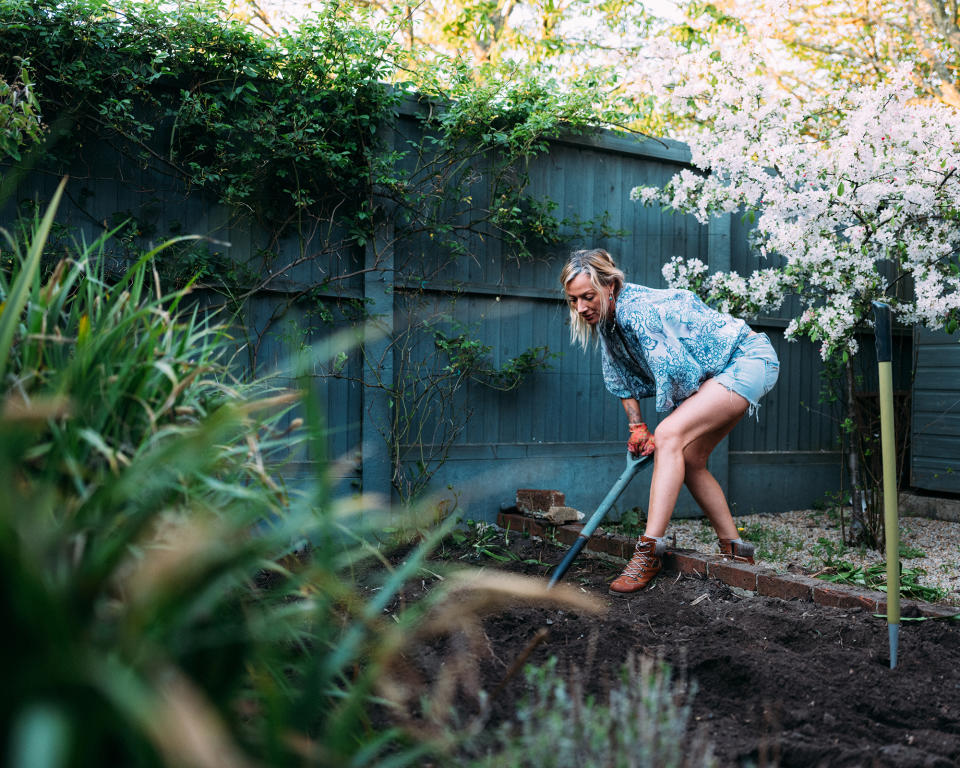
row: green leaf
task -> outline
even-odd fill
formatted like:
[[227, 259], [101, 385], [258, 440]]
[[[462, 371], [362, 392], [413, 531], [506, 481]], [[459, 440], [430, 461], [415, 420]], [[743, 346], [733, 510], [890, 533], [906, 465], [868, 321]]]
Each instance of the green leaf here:
[[0, 318], [0, 379], [4, 378], [15, 333], [20, 323], [20, 315], [27, 301], [36, 274], [39, 268], [42, 253], [67, 181], [66, 176], [60, 183], [33, 237], [28, 254], [14, 283], [11, 287]]
[[22, 713], [12, 727], [9, 765], [13, 768], [57, 768], [66, 764], [68, 752], [70, 730], [68, 721], [62, 712], [46, 704], [35, 704]]

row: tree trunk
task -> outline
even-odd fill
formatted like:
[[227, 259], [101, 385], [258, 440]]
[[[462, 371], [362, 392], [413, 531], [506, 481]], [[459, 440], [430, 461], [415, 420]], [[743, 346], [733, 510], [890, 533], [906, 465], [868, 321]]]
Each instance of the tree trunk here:
[[867, 530], [866, 519], [866, 511], [867, 503], [865, 487], [859, 453], [860, 432], [864, 429], [856, 403], [852, 361], [848, 359], [845, 364], [847, 416], [855, 431], [847, 442], [847, 460], [851, 486], [851, 501], [852, 507], [851, 522], [848, 534], [848, 544], [855, 545], [864, 542]]

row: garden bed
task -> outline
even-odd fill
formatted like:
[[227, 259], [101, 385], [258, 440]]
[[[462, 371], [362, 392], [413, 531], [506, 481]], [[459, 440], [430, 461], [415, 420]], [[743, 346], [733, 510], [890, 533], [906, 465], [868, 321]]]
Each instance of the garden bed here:
[[[664, 658], [678, 675], [695, 686], [690, 725], [713, 742], [719, 765], [844, 766], [951, 766], [960, 760], [960, 622], [928, 619], [902, 622], [897, 669], [890, 670], [887, 623], [865, 608], [832, 608], [814, 603], [763, 596], [698, 575], [662, 573], [652, 587], [629, 599], [611, 597], [606, 588], [622, 565], [594, 556], [581, 556], [563, 580], [594, 596], [607, 608], [601, 617], [535, 604], [509, 608], [484, 619], [482, 647], [470, 646], [479, 687], [491, 694], [488, 728], [509, 718], [529, 688], [522, 674], [508, 675], [509, 668], [528, 651], [527, 664], [542, 665], [555, 656], [562, 676], [577, 668], [588, 692], [601, 698], [615, 683], [622, 666], [630, 654]], [[543, 577], [557, 563], [565, 550], [543, 539], [513, 534], [505, 541], [499, 534], [479, 547], [474, 541], [443, 549], [444, 560]], [[434, 641], [407, 654], [413, 666], [435, 667], [442, 654]], [[461, 690], [462, 706], [469, 707], [476, 691]], [[540, 629], [547, 630], [541, 642], [533, 644]]]

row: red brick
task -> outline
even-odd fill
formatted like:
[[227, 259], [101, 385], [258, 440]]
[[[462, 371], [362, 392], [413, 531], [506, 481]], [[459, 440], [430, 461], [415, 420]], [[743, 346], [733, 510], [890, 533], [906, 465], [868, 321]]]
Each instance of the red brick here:
[[790, 574], [760, 573], [757, 577], [757, 590], [759, 594], [774, 597], [785, 600], [798, 600], [810, 602], [813, 598], [813, 584], [809, 578]]
[[853, 609], [860, 608], [873, 612], [877, 611], [878, 601], [883, 596], [879, 593], [847, 587], [840, 587], [835, 585], [825, 586], [814, 585], [813, 590], [813, 600], [816, 604], [827, 607], [834, 607], [844, 609]]
[[856, 591], [851, 594], [851, 598], [855, 601], [853, 607], [859, 607], [871, 613], [876, 613], [881, 600], [884, 600], [883, 595], [879, 593], [866, 591]]
[[[923, 603], [919, 603], [919, 610], [923, 616], [929, 616], [935, 618], [948, 618], [960, 614], [960, 607], [936, 604]], [[885, 611], [885, 603], [884, 608]]]
[[708, 575], [723, 582], [727, 585], [753, 591], [757, 591], [757, 573], [755, 567], [749, 565], [732, 562], [709, 562], [707, 571]]
[[834, 587], [813, 586], [813, 598], [816, 603], [822, 606], [831, 607], [848, 607], [844, 605], [846, 597], [846, 592], [842, 589]]
[[619, 547], [620, 557], [625, 560], [630, 560], [634, 554], [637, 542], [637, 537], [618, 534], [608, 534], [607, 537], [618, 542]]
[[[950, 606], [933, 604], [915, 600], [900, 598], [900, 614], [902, 618], [917, 618], [921, 617], [940, 618], [948, 618], [955, 615], [960, 614], [960, 608]], [[876, 613], [886, 616], [886, 593], [878, 593], [879, 597], [877, 602]]]
[[624, 548], [624, 551], [628, 552], [627, 556], [628, 560], [632, 555], [635, 549], [638, 540], [636, 536], [629, 536], [621, 534], [608, 533], [605, 534], [608, 538], [615, 539], [621, 542]]
[[595, 552], [614, 555], [619, 557], [620, 548], [618, 542], [605, 536], [594, 535], [589, 540], [586, 546], [587, 550]]
[[637, 541], [635, 537], [615, 536], [611, 536], [610, 539], [615, 542], [619, 548], [619, 557], [625, 560], [629, 560], [632, 558], [635, 551]]
[[664, 558], [664, 567], [667, 571], [678, 572], [687, 575], [692, 575], [707, 576], [707, 562], [703, 557], [695, 553], [682, 551], [668, 551]]
[[552, 506], [565, 506], [565, 493], [555, 490], [523, 489], [518, 489], [516, 493], [516, 506], [520, 512], [546, 514]]
[[508, 529], [512, 532], [523, 533], [528, 533], [534, 536], [545, 536], [545, 527], [535, 520], [525, 516], [517, 514], [502, 512], [498, 514], [497, 523], [501, 528]]
[[632, 556], [633, 548], [633, 544], [632, 540], [625, 540], [624, 537], [614, 536], [593, 536], [585, 547], [589, 550], [606, 554], [625, 560]]

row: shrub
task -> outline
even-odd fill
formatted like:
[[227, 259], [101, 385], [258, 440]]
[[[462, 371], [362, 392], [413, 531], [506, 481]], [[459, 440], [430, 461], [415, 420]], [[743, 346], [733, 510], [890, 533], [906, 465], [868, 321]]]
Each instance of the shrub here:
[[[470, 625], [479, 637], [477, 616], [520, 596], [589, 608], [586, 598], [517, 579], [449, 579], [428, 597], [408, 607], [399, 595], [414, 576], [440, 578], [434, 570], [420, 572], [428, 552], [457, 522], [454, 514], [393, 563], [383, 556], [378, 538], [389, 517], [364, 497], [333, 499], [322, 461], [315, 479], [293, 493], [274, 480], [270, 458], [300, 441], [297, 429], [278, 431], [278, 421], [294, 400], [302, 410], [312, 455], [321, 456], [326, 442], [316, 398], [264, 385], [240, 387], [229, 377], [226, 333], [196, 307], [186, 309], [187, 291], [164, 294], [150, 269], [151, 252], [115, 276], [104, 267], [102, 241], [76, 249], [44, 271], [44, 254], [62, 184], [50, 208], [19, 242], [12, 238], [0, 280], [0, 373], [3, 399], [0, 420], [0, 622], [8, 632], [7, 652], [0, 662], [0, 748], [13, 765], [328, 766], [408, 765], [450, 744], [447, 734], [425, 730], [407, 713], [422, 689], [403, 680], [402, 652], [410, 640]], [[434, 710], [457, 685], [447, 668]], [[335, 337], [313, 354], [331, 358], [344, 348]]]
[[[363, 504], [331, 501], [322, 480], [296, 497], [286, 494], [270, 473], [270, 450], [298, 438], [276, 434], [276, 421], [295, 394], [237, 387], [228, 377], [223, 329], [183, 305], [185, 291], [165, 296], [150, 278], [149, 253], [116, 280], [105, 273], [101, 242], [79, 247], [41, 277], [44, 250], [60, 188], [51, 208], [20, 245], [12, 240], [1, 285], [0, 364], [4, 386], [0, 441], [0, 620], [11, 632], [2, 667], [5, 694], [0, 705], [0, 746], [15, 764], [40, 754], [51, 755], [50, 764], [206, 765], [371, 763], [388, 748], [401, 765], [423, 747], [404, 749], [398, 732], [372, 730], [364, 712], [375, 682], [397, 646], [402, 628], [384, 627], [383, 606], [427, 551], [414, 552], [370, 602], [346, 575], [362, 558], [380, 518], [373, 512], [358, 520]], [[312, 424], [320, 423], [313, 404], [306, 403]]]
[[561, 768], [585, 766], [609, 766], [617, 768], [672, 768], [714, 765], [711, 747], [698, 737], [689, 738], [686, 733], [690, 713], [689, 698], [682, 689], [675, 686], [670, 668], [645, 656], [638, 661], [631, 655], [622, 669], [620, 683], [610, 690], [605, 704], [584, 695], [582, 680], [575, 676], [569, 683], [557, 673], [555, 658], [543, 667], [528, 669], [527, 680], [532, 689], [529, 699], [519, 707], [513, 721], [500, 729], [486, 755], [475, 763], [477, 768], [512, 767]]

